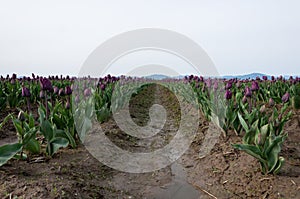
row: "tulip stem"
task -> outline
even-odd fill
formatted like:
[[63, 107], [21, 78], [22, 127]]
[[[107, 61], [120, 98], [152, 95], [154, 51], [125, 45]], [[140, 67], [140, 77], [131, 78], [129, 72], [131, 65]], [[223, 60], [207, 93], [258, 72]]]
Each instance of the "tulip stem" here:
[[27, 103], [28, 114], [31, 110], [30, 103], [30, 101], [29, 97], [26, 97]]
[[47, 91], [45, 91], [45, 101], [46, 115], [46, 119], [48, 119], [48, 106], [47, 95]]

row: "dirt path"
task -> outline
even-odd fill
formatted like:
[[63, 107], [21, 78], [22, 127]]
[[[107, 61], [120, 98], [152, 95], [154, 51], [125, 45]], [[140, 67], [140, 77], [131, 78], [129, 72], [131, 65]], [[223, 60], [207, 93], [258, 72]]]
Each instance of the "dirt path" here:
[[[52, 158], [42, 157], [35, 163], [12, 160], [0, 168], [0, 198], [47, 198], [167, 198], [185, 198], [189, 199], [202, 198], [300, 198], [300, 130], [295, 119], [291, 120], [287, 125], [289, 137], [283, 148], [282, 154], [287, 160], [280, 174], [276, 176], [265, 176], [260, 173], [258, 162], [253, 158], [239, 151], [234, 150], [229, 144], [238, 142], [242, 139], [231, 134], [225, 139], [221, 137], [208, 155], [199, 159], [199, 152], [203, 141], [208, 132], [208, 123], [201, 119], [196, 138], [186, 153], [175, 163], [163, 169], [153, 172], [141, 174], [134, 174], [118, 171], [110, 168], [97, 161], [82, 145], [75, 149], [63, 149]], [[101, 126], [108, 138], [123, 149], [134, 152], [144, 152], [156, 150], [170, 142], [179, 127], [180, 110], [177, 98], [162, 87], [156, 86], [148, 86], [137, 95], [133, 97], [130, 103], [130, 114], [134, 121], [141, 126], [146, 125], [149, 120], [149, 108], [156, 103], [160, 104], [166, 109], [167, 121], [160, 133], [150, 139], [140, 139], [129, 136], [120, 130], [112, 118]], [[14, 139], [14, 134], [6, 133], [0, 139]]]

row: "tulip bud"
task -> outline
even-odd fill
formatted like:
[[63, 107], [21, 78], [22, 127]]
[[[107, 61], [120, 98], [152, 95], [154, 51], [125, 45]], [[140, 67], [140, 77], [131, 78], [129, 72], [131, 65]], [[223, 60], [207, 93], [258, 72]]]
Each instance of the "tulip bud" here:
[[22, 87], [22, 97], [30, 97], [31, 96], [30, 91], [27, 87]]
[[45, 97], [44, 94], [43, 90], [41, 90], [39, 95], [41, 99]]
[[289, 101], [290, 95], [288, 92], [286, 93], [282, 96], [282, 101], [283, 103], [287, 103]]
[[18, 115], [18, 119], [22, 122], [26, 121], [25, 120], [25, 116], [23, 111], [20, 111]]
[[259, 90], [259, 87], [258, 82], [254, 81], [253, 80], [251, 87], [251, 91], [255, 91]]
[[265, 105], [264, 105], [260, 107], [260, 113], [265, 113], [266, 108]]
[[232, 92], [229, 90], [228, 89], [225, 93], [225, 95], [224, 95], [227, 100], [231, 99], [232, 97]]
[[226, 90], [228, 90], [232, 88], [232, 82], [228, 82], [225, 87]]
[[42, 90], [51, 91], [49, 92], [53, 91], [53, 89], [51, 81], [47, 78], [40, 78], [40, 85]]
[[218, 83], [217, 79], [214, 83], [213, 89], [216, 91], [218, 88]]
[[272, 107], [276, 104], [275, 103], [273, 99], [271, 97], [269, 100], [269, 106]]
[[66, 96], [67, 95], [71, 95], [72, 93], [72, 88], [71, 90], [70, 86], [66, 86], [65, 91]]
[[75, 98], [75, 103], [79, 104], [78, 103], [80, 102], [80, 98], [78, 94]]
[[252, 93], [249, 87], [246, 87], [245, 90], [245, 96], [247, 97], [251, 97], [252, 95]]
[[106, 87], [105, 84], [101, 84], [100, 87], [102, 91], [104, 91]]
[[70, 109], [70, 104], [69, 99], [66, 103], [66, 109]]
[[59, 88], [55, 86], [53, 89], [54, 94], [58, 94], [59, 90]]
[[64, 96], [65, 94], [64, 89], [62, 88], [58, 90], [60, 91], [58, 92], [59, 96]]
[[245, 95], [242, 99], [242, 103], [246, 104], [245, 103], [247, 102], [247, 97]]
[[268, 80], [268, 77], [266, 76], [262, 76], [263, 80], [266, 81]]
[[84, 95], [85, 97], [89, 97], [91, 94], [91, 89], [90, 88], [86, 88], [84, 91]]
[[241, 81], [239, 81], [236, 83], [236, 87], [239, 88], [241, 87]]

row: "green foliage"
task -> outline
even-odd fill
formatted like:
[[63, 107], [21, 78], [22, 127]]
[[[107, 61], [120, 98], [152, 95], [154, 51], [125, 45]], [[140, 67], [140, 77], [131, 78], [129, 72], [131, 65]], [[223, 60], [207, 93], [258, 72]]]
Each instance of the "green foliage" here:
[[44, 136], [47, 142], [46, 151], [47, 154], [51, 156], [58, 151], [59, 148], [63, 147], [67, 147], [69, 143], [68, 139], [65, 138], [65, 133], [63, 130], [59, 129], [57, 129], [55, 124], [51, 124], [49, 120], [47, 119], [46, 118], [45, 110], [44, 110], [41, 108], [38, 109], [39, 115], [40, 127], [40, 131]]

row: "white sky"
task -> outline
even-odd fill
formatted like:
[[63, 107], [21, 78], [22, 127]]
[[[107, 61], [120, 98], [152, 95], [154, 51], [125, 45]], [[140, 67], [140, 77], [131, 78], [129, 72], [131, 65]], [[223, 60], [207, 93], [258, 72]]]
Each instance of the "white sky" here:
[[[262, 1], [256, 0], [242, 0], [238, 1], [228, 0], [210, 0], [204, 1], [188, 0], [184, 1], [174, 0], [128, 0], [94, 1], [90, 0], [80, 1], [60, 1], [56, 0], [48, 1], [29, 0], [23, 1], [8, 1], [0, 0], [0, 75], [16, 72], [20, 75], [28, 75], [32, 72], [43, 75], [54, 74], [64, 74], [77, 75], [83, 63], [91, 52], [102, 43], [113, 36], [129, 30], [148, 27], [169, 29], [185, 35], [198, 43], [208, 54], [214, 62], [220, 74], [242, 74], [254, 72], [260, 72], [275, 75], [284, 74], [288, 75], [293, 74], [300, 75], [300, 15], [299, 9], [300, 5], [297, 1], [269, 0]], [[154, 63], [160, 64], [158, 60]]]

